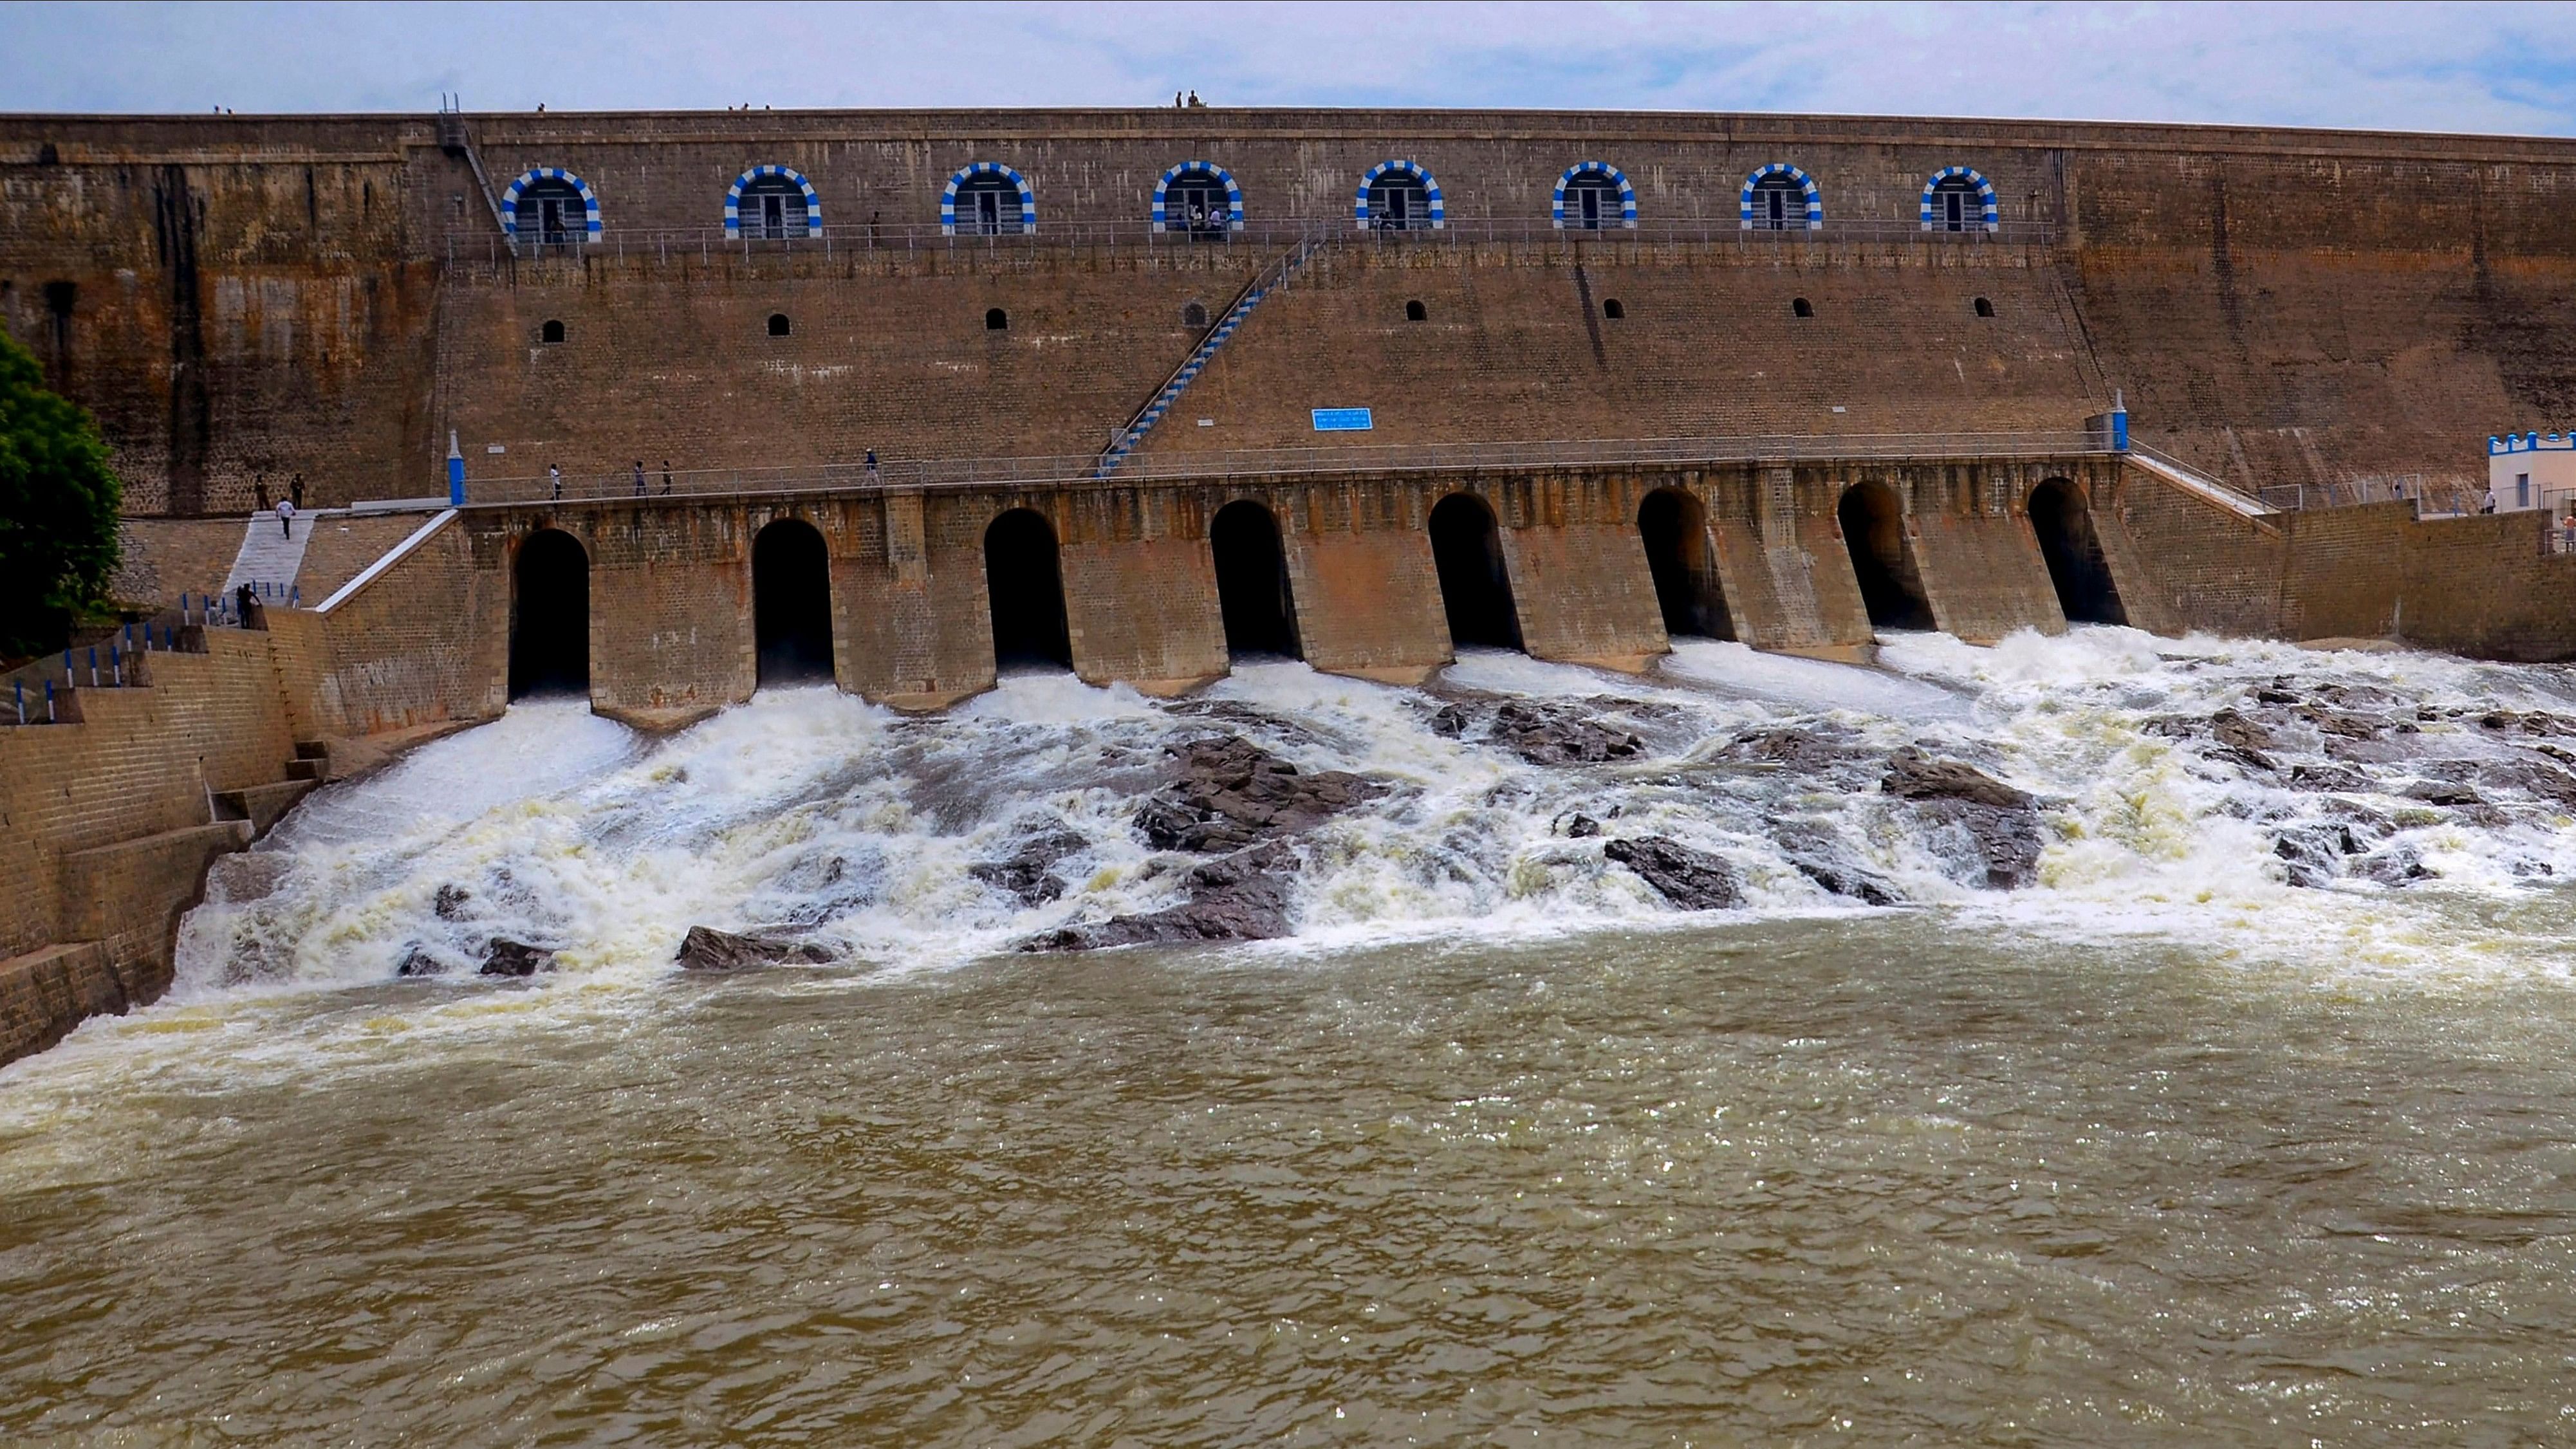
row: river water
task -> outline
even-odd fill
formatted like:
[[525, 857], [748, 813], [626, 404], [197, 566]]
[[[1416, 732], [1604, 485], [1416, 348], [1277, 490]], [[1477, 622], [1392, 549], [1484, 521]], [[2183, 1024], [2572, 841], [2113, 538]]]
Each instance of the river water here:
[[[936, 719], [905, 719], [828, 691], [776, 692], [667, 739], [539, 703], [313, 797], [257, 850], [224, 862], [185, 929], [172, 997], [0, 1073], [0, 1442], [47, 1444], [925, 1444], [2548, 1443], [2576, 1441], [2576, 896], [2576, 677], [2564, 670], [2090, 629], [1977, 650], [1937, 635], [1890, 636], [1874, 671], [1690, 642], [1642, 680], [1477, 654], [1415, 691], [1263, 663], [1182, 702], [1031, 676]], [[1184, 744], [1219, 734], [1371, 782], [1374, 797], [1297, 832], [1285, 939], [1029, 955], [1019, 942], [1185, 899], [1191, 862], [1132, 823]], [[1908, 744], [2028, 793], [2040, 853], [2017, 889], [1999, 889], [1972, 833], [1880, 783]], [[1681, 912], [1603, 845], [1649, 835], [1724, 863], [1738, 906]], [[688, 927], [797, 932], [832, 961], [711, 975], [671, 964]], [[1629, 741], [1592, 763], [1532, 757], [1490, 723], [1509, 704]], [[972, 870], [1053, 838], [1048, 890], [1015, 892]], [[520, 980], [474, 973], [495, 937], [551, 948], [556, 969]]]

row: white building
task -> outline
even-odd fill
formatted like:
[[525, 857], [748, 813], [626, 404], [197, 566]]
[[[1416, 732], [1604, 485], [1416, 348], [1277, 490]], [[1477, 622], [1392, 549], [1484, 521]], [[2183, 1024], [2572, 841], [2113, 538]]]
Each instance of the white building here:
[[2576, 433], [2562, 433], [2505, 435], [2488, 439], [2489, 484], [2499, 512], [2546, 508], [2562, 518], [2576, 501]]

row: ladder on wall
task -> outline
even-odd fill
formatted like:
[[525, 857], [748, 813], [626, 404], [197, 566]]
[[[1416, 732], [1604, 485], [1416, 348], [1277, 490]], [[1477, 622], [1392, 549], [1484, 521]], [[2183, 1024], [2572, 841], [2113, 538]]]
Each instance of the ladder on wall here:
[[1300, 238], [1286, 254], [1264, 265], [1249, 281], [1188, 357], [1101, 454], [1094, 477], [1108, 479], [1139, 446], [1259, 303], [1285, 286], [1291, 276], [1325, 243], [1325, 233], [1310, 233]]

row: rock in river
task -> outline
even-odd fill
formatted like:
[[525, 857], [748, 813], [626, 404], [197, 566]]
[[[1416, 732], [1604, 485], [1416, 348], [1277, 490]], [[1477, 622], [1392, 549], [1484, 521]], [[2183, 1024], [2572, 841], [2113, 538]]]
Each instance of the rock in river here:
[[1189, 900], [1164, 910], [1063, 927], [1022, 942], [1020, 951], [1069, 951], [1145, 943], [1271, 939], [1289, 934], [1290, 877], [1299, 867], [1298, 858], [1285, 843], [1273, 842], [1196, 866], [1186, 878]]
[[1382, 795], [1384, 787], [1350, 773], [1332, 770], [1309, 775], [1238, 736], [1196, 740], [1171, 751], [1180, 761], [1181, 778], [1138, 810], [1134, 822], [1156, 848], [1211, 852], [1239, 848], [1269, 836], [1304, 829], [1344, 809]]
[[555, 950], [496, 937], [490, 942], [478, 974], [486, 976], [527, 977], [541, 971], [555, 970]]
[[1982, 862], [1986, 886], [2012, 890], [2032, 880], [2043, 844], [2033, 797], [1962, 763], [1936, 759], [1909, 745], [1894, 752], [1882, 782], [1883, 792], [1910, 802], [1927, 825], [1961, 832]]
[[834, 960], [833, 953], [822, 944], [808, 940], [761, 935], [737, 935], [702, 926], [691, 926], [674, 958], [685, 970], [728, 971], [764, 965], [793, 963], [820, 964]]
[[1731, 909], [1742, 899], [1733, 871], [1723, 859], [1658, 836], [1611, 840], [1604, 847], [1605, 857], [1636, 872], [1660, 893], [1684, 910]]

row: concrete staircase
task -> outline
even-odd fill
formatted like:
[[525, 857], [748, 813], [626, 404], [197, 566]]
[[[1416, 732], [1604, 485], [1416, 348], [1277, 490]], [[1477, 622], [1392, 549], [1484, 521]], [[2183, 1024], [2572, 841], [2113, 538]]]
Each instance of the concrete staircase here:
[[1264, 266], [1246, 285], [1229, 308], [1176, 371], [1101, 456], [1095, 477], [1104, 479], [1112, 476], [1127, 457], [1134, 452], [1259, 304], [1282, 287], [1324, 242], [1319, 235], [1301, 238], [1288, 253]]
[[253, 585], [258, 593], [284, 598], [295, 583], [311, 533], [325, 515], [321, 510], [311, 514], [298, 514], [293, 522], [291, 535], [282, 535], [275, 514], [255, 514], [250, 517], [242, 543], [225, 582], [224, 593], [228, 595], [245, 583]]

